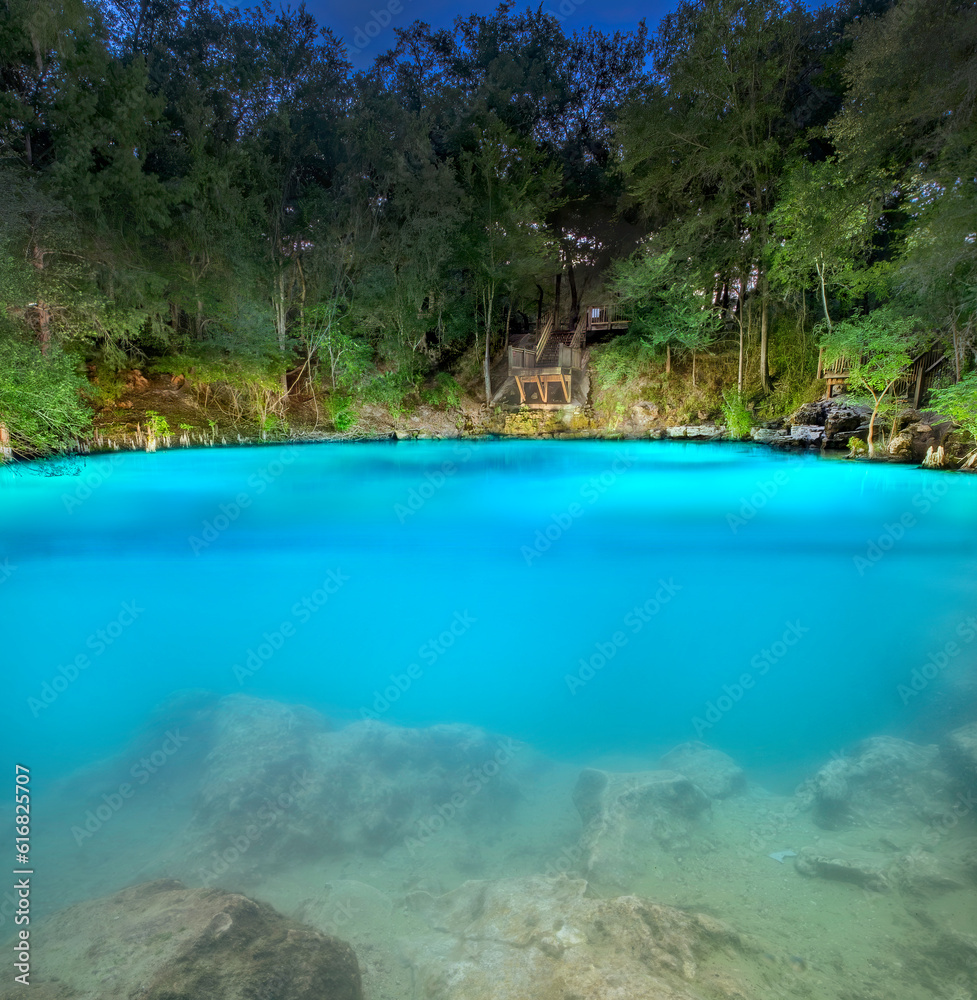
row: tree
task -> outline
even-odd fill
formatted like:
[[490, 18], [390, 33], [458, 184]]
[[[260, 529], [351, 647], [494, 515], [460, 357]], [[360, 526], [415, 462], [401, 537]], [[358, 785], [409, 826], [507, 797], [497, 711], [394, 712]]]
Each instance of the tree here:
[[961, 339], [977, 312], [977, 177], [973, 168], [974, 139], [977, 134], [977, 6], [963, 0], [903, 0], [877, 18], [862, 18], [848, 29], [852, 45], [844, 72], [849, 91], [844, 107], [828, 128], [846, 173], [858, 179], [865, 199], [883, 203], [892, 221], [887, 224], [892, 257], [900, 263], [897, 278], [906, 295], [913, 296], [920, 311], [952, 331], [959, 376], [963, 351]]
[[836, 161], [830, 159], [813, 165], [804, 160], [797, 160], [785, 180], [781, 197], [771, 213], [774, 231], [779, 240], [773, 247], [771, 275], [782, 286], [806, 289], [815, 281], [829, 338], [832, 331], [828, 285], [854, 292], [865, 281], [856, 271], [867, 255], [875, 216], [862, 198], [862, 190], [850, 181]]
[[469, 271], [476, 299], [476, 310], [484, 335], [483, 371], [486, 403], [491, 400], [490, 355], [500, 292], [515, 292], [522, 277], [551, 269], [556, 250], [548, 240], [542, 221], [553, 207], [558, 185], [558, 176], [553, 168], [547, 168], [533, 149], [514, 135], [497, 119], [492, 119], [477, 135], [472, 149], [461, 155], [462, 182], [470, 199], [471, 211], [462, 251], [464, 263]]
[[965, 460], [965, 467], [977, 465], [977, 370], [973, 370], [955, 384], [936, 391], [931, 394], [929, 408], [948, 416], [970, 434], [975, 441], [975, 446]]
[[[760, 375], [764, 390], [772, 389], [768, 367], [769, 302], [767, 255], [770, 236], [768, 216], [775, 202], [778, 179], [794, 136], [789, 102], [802, 54], [802, 29], [806, 16], [799, 4], [782, 0], [686, 0], [661, 23], [654, 45], [655, 80], [642, 98], [627, 108], [617, 134], [624, 151], [623, 164], [632, 198], [666, 218], [669, 245], [682, 257], [697, 261], [703, 285], [713, 287], [717, 274], [727, 281], [740, 274], [757, 287], [760, 301]], [[703, 259], [699, 248], [708, 244], [711, 257]]]
[[669, 251], [657, 255], [639, 251], [627, 260], [619, 262], [612, 270], [611, 288], [622, 303], [631, 307], [633, 317], [629, 332], [639, 334], [651, 348], [665, 347], [666, 353], [666, 372], [671, 372], [671, 355], [674, 348], [691, 351], [693, 359], [693, 386], [695, 382], [695, 352], [706, 348], [720, 332], [721, 318], [712, 305], [711, 298], [704, 289], [696, 288], [694, 277], [684, 274], [676, 265], [673, 252]]
[[918, 330], [918, 322], [912, 317], [901, 313], [892, 305], [886, 305], [860, 316], [835, 324], [823, 341], [826, 363], [830, 365], [844, 358], [847, 363], [849, 387], [869, 393], [874, 403], [870, 419], [867, 444], [870, 458], [874, 455], [874, 431], [876, 418], [896, 383], [905, 375], [914, 358], [923, 346], [923, 339]]

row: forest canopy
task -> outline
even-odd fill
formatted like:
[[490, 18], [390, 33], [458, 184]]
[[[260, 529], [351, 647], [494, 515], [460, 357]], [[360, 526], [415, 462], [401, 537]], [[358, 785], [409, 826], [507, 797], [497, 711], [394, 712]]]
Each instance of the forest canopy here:
[[[506, 338], [557, 309], [571, 328], [589, 303], [619, 302], [636, 317], [617, 354], [620, 367], [686, 355], [729, 340], [738, 357], [729, 389], [762, 400], [813, 377], [820, 345], [865, 326], [866, 316], [899, 315], [922, 345], [943, 344], [953, 357], [957, 382], [972, 368], [977, 285], [977, 4], [955, 0], [847, 0], [815, 12], [786, 0], [684, 0], [655, 28], [607, 35], [592, 29], [568, 33], [552, 14], [504, 3], [490, 16], [463, 17], [448, 31], [420, 22], [394, 30], [395, 45], [364, 71], [353, 71], [344, 42], [300, 8], [225, 8], [209, 0], [8, 0], [0, 10], [0, 413], [16, 443], [39, 447], [77, 433], [86, 421], [79, 385], [96, 408], [119, 371], [135, 368], [178, 376], [264, 426], [283, 419], [296, 386], [318, 395], [336, 427], [349, 420], [354, 397], [398, 407], [419, 391], [449, 402], [465, 379], [477, 387]], [[22, 413], [25, 394], [43, 398], [42, 417]]]

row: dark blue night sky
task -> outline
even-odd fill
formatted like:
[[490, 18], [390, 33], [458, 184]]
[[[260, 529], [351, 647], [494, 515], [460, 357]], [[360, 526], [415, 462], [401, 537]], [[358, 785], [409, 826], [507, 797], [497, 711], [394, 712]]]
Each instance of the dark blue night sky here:
[[[394, 28], [407, 26], [421, 19], [436, 28], [450, 28], [455, 18], [475, 13], [489, 16], [497, 7], [499, 0], [363, 0], [357, 3], [347, 3], [336, 0], [307, 0], [307, 7], [321, 25], [330, 28], [345, 41], [350, 58], [356, 68], [366, 68], [377, 55], [392, 47], [396, 41]], [[542, 9], [560, 18], [567, 36], [592, 26], [606, 32], [634, 30], [642, 17], [646, 19], [650, 30], [654, 30], [663, 16], [675, 5], [671, 0], [655, 0], [643, 3], [620, 2], [610, 3], [605, 0], [544, 0]], [[524, 5], [517, 3], [514, 9], [523, 9]]]

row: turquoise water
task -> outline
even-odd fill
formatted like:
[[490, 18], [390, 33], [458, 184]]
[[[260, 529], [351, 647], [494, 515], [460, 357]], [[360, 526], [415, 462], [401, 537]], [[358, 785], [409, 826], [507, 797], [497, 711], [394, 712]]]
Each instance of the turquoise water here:
[[[977, 480], [973, 477], [776, 453], [750, 446], [641, 443], [416, 443], [295, 446], [114, 455], [0, 472], [0, 585], [6, 622], [7, 754], [30, 759], [42, 782], [117, 749], [160, 701], [182, 688], [236, 692], [309, 705], [340, 721], [370, 714], [403, 726], [464, 721], [518, 737], [549, 754], [574, 759], [665, 748], [698, 737], [785, 785], [806, 767], [865, 735], [883, 732], [918, 739], [969, 716], [951, 682], [977, 652], [965, 621], [977, 612]], [[910, 687], [914, 673], [955, 638], [961, 649], [917, 693]]]
[[[629, 897], [712, 914], [761, 944], [712, 954], [703, 981], [742, 977], [721, 996], [779, 1000], [932, 1000], [975, 995], [977, 972], [944, 942], [977, 934], [974, 790], [945, 751], [949, 732], [977, 718], [977, 477], [724, 444], [490, 441], [288, 446], [112, 455], [0, 469], [0, 605], [4, 613], [4, 761], [30, 767], [32, 918], [160, 876], [247, 894], [353, 945], [363, 964], [366, 1000], [482, 1000], [463, 977], [489, 976], [496, 960], [477, 921], [465, 933], [467, 961], [423, 915], [431, 900], [483, 878], [511, 897], [513, 921], [533, 921], [537, 898], [568, 883], [531, 880], [566, 870], [621, 907], [623, 935], [638, 934]], [[595, 788], [593, 766], [645, 788], [683, 778], [661, 755], [696, 739], [727, 754], [745, 772], [692, 819], [625, 794], [593, 823], [579, 789]], [[33, 938], [36, 974], [91, 989], [90, 941], [74, 942], [71, 962], [42, 919]], [[587, 950], [604, 932], [583, 924], [571, 950], [583, 983], [597, 961], [612, 979], [632, 960]], [[515, 948], [511, 963], [544, 962], [528, 995], [552, 995], [569, 962]], [[13, 877], [0, 891], [0, 940], [12, 931]], [[866, 889], [859, 865], [876, 865], [891, 892]], [[830, 868], [853, 856], [857, 876]], [[839, 773], [849, 812], [835, 808]]]

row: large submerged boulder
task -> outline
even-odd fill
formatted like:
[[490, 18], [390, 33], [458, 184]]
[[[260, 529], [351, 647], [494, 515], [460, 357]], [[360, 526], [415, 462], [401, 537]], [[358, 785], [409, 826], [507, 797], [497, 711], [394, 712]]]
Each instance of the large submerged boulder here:
[[815, 823], [825, 829], [835, 830], [853, 826], [867, 826], [890, 829], [936, 823], [946, 812], [948, 778], [943, 769], [939, 749], [935, 746], [922, 746], [892, 737], [872, 737], [858, 744], [851, 755], [834, 759], [822, 767], [812, 779], [809, 786]]
[[[440, 897], [418, 892], [408, 897], [408, 905], [426, 919], [432, 932], [411, 945], [409, 957], [416, 970], [417, 995], [428, 1000], [525, 1000], [529, 998], [585, 998], [595, 1000], [690, 1000], [701, 995], [692, 982], [706, 977], [701, 967], [715, 953], [722, 958], [731, 951], [750, 951], [750, 946], [730, 927], [711, 917], [667, 907], [633, 896], [604, 899], [591, 898], [585, 880], [533, 877], [469, 882]], [[710, 996], [746, 996], [750, 990], [721, 971], [709, 974]]]
[[253, 1000], [262, 996], [279, 1000], [362, 1000], [361, 977], [356, 957], [350, 945], [285, 918], [270, 907], [239, 895], [216, 889], [188, 889], [174, 880], [161, 880], [131, 887], [111, 896], [75, 905], [41, 920], [31, 931], [35, 971], [29, 988], [1, 986], [2, 1000], [29, 993], [37, 1000], [170, 1000], [211, 997], [223, 1000]]
[[258, 878], [270, 865], [346, 852], [381, 854], [397, 845], [406, 846], [451, 822], [458, 829], [505, 821], [521, 797], [512, 762], [521, 744], [467, 725], [443, 725], [420, 729], [403, 728], [369, 719], [332, 731], [314, 714], [274, 702], [234, 695], [218, 702], [211, 735], [212, 749], [205, 762], [194, 801], [194, 817], [188, 837], [198, 864], [193, 873], [209, 885], [232, 863], [238, 874]]
[[977, 791], [977, 722], [973, 722], [952, 731], [946, 738], [942, 751], [952, 775], [965, 791]]
[[683, 774], [669, 770], [623, 773], [617, 773], [590, 768], [581, 772], [572, 797], [584, 825], [580, 840], [583, 872], [621, 883], [646, 870], [657, 854], [686, 847], [699, 818], [710, 809], [710, 799], [699, 786]]
[[664, 769], [678, 772], [691, 780], [711, 798], [725, 798], [745, 790], [746, 784], [744, 772], [730, 756], [699, 741], [690, 741], [677, 746], [662, 757], [658, 763]]

